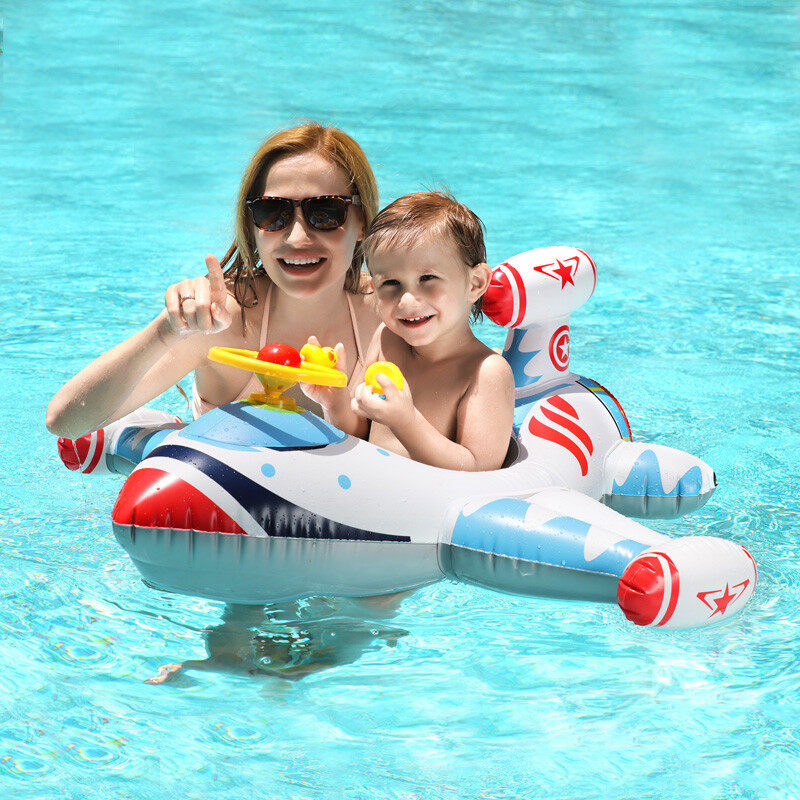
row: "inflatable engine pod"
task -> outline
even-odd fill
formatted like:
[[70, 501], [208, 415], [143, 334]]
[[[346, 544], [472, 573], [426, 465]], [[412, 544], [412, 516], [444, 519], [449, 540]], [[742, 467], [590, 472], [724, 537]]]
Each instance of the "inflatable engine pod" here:
[[505, 468], [490, 472], [456, 472], [417, 463], [347, 435], [309, 412], [281, 405], [268, 387], [269, 381], [313, 378], [305, 362], [295, 374], [260, 365], [249, 351], [233, 351], [243, 366], [261, 370], [266, 393], [219, 407], [180, 430], [142, 431], [122, 442], [118, 456], [139, 462], [125, 483], [113, 512], [114, 533], [145, 579], [156, 588], [240, 604], [263, 604], [312, 595], [370, 596], [419, 587], [446, 577], [521, 595], [618, 603], [632, 622], [666, 628], [697, 626], [726, 619], [742, 608], [752, 594], [758, 570], [742, 546], [720, 538], [694, 536], [672, 539], [627, 517], [676, 517], [705, 503], [717, 484], [712, 470], [696, 457], [667, 447], [632, 442], [628, 422], [619, 404], [600, 384], [569, 372], [569, 315], [590, 297], [596, 285], [596, 266], [583, 250], [554, 246], [519, 254], [496, 268], [483, 304], [486, 315], [509, 330], [504, 352], [516, 376], [515, 445]]

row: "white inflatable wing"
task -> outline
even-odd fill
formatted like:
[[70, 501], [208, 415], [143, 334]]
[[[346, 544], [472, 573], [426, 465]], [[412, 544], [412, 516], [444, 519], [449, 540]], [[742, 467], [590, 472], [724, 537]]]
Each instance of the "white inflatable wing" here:
[[629, 516], [649, 518], [674, 518], [702, 506], [716, 489], [714, 470], [695, 456], [666, 446], [632, 443], [630, 427], [622, 407], [613, 395], [597, 382], [569, 371], [570, 337], [570, 315], [593, 294], [597, 280], [596, 264], [584, 251], [572, 247], [559, 246], [536, 249], [515, 256], [496, 268], [482, 306], [489, 319], [509, 330], [503, 353], [514, 371], [516, 404], [515, 425], [519, 436], [525, 440], [533, 458], [556, 470], [567, 484]]

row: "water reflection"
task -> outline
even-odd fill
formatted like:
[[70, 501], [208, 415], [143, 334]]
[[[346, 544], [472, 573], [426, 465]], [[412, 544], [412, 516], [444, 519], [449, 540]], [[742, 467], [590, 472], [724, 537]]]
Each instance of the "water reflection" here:
[[208, 657], [163, 665], [155, 676], [145, 682], [153, 684], [171, 682], [192, 671], [207, 671], [240, 674], [277, 676], [289, 680], [298, 680], [312, 673], [354, 662], [365, 652], [387, 646], [394, 647], [399, 639], [407, 635], [409, 631], [385, 623], [395, 615], [402, 601], [412, 592], [403, 592], [380, 597], [356, 599], [342, 598], [312, 598], [266, 606], [225, 605], [220, 623], [206, 628], [203, 636]]

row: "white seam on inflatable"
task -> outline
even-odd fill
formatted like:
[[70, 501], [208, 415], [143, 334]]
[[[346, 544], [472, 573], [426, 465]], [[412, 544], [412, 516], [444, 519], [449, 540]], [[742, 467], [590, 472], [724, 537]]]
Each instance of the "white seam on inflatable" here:
[[656, 616], [650, 624], [657, 625], [661, 622], [665, 615], [670, 603], [672, 594], [672, 580], [671, 569], [668, 561], [661, 554], [653, 554], [656, 558], [661, 566], [664, 577], [664, 589], [661, 606]]
[[89, 436], [90, 446], [86, 457], [81, 464], [81, 472], [84, 472], [92, 463], [98, 444], [98, 434], [96, 430]]

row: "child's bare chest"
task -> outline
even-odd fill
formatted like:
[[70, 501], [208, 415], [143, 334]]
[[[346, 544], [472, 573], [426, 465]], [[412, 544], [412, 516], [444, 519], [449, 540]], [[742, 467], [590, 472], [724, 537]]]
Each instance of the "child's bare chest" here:
[[406, 368], [405, 375], [416, 407], [421, 414], [441, 433], [451, 439], [455, 439], [457, 428], [457, 420], [459, 407], [471, 383], [471, 375], [465, 375], [465, 370], [457, 368], [456, 363], [447, 365], [417, 370]]
[[[457, 440], [459, 407], [470, 387], [472, 375], [465, 365], [458, 362], [442, 365], [420, 365], [406, 359], [397, 358], [395, 362], [402, 371], [412, 396], [415, 408], [439, 433], [453, 441]], [[370, 431], [369, 441], [398, 453], [408, 455], [405, 449], [391, 430], [386, 426], [373, 422]]]

